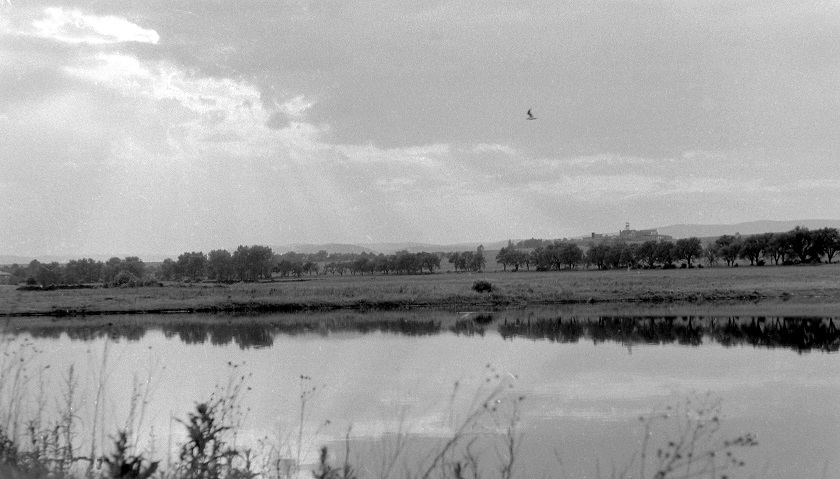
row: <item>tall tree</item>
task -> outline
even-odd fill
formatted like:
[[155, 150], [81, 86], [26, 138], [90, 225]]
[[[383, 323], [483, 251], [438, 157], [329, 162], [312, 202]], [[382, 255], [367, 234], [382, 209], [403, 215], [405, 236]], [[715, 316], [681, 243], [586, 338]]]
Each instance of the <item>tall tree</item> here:
[[819, 248], [826, 257], [828, 263], [831, 263], [834, 255], [840, 250], [840, 232], [838, 232], [837, 228], [826, 227], [814, 231], [815, 241], [819, 246]]
[[741, 252], [742, 242], [739, 235], [722, 235], [714, 241], [718, 256], [724, 260], [728, 266], [733, 266]]
[[418, 254], [418, 261], [420, 265], [421, 269], [427, 269], [430, 274], [434, 272], [434, 270], [440, 268], [440, 258], [438, 255], [433, 253], [422, 252]]
[[502, 269], [506, 271], [507, 265], [511, 263], [508, 252], [513, 249], [513, 244], [512, 246], [510, 239], [507, 246], [501, 248], [498, 253], [495, 259], [496, 259], [497, 263], [504, 265]]
[[207, 273], [207, 266], [208, 260], [206, 255], [202, 252], [185, 252], [180, 255], [176, 264], [176, 270], [179, 276], [195, 281], [204, 278]]
[[513, 265], [515, 272], [519, 270], [520, 266], [524, 264], [529, 268], [529, 258], [527, 253], [520, 250], [514, 249], [508, 253], [509, 260]]
[[460, 267], [462, 263], [461, 258], [461, 253], [457, 252], [451, 252], [448, 256], [448, 262], [452, 264], [453, 264], [454, 267], [456, 272], [463, 268]]
[[563, 264], [567, 266], [570, 269], [574, 269], [583, 261], [584, 253], [578, 245], [571, 242], [567, 242], [559, 246], [559, 256]]
[[63, 271], [63, 267], [57, 262], [53, 262], [41, 265], [37, 272], [36, 280], [43, 286], [57, 285], [62, 283]]
[[718, 258], [720, 257], [718, 245], [711, 241], [703, 250], [703, 254], [709, 266], [718, 265]]
[[174, 260], [170, 258], [166, 258], [162, 263], [158, 271], [159, 279], [165, 281], [171, 281], [177, 278], [177, 264]]
[[122, 269], [137, 278], [142, 279], [145, 275], [145, 264], [139, 257], [135, 256], [131, 256], [125, 258], [122, 262]]
[[685, 260], [689, 268], [692, 267], [692, 259], [699, 257], [702, 253], [702, 244], [700, 239], [696, 237], [692, 237], [690, 238], [683, 238], [678, 240], [675, 244], [676, 255], [678, 259]]
[[103, 263], [89, 258], [88, 259], [70, 260], [64, 268], [64, 281], [69, 284], [92, 283], [99, 282], [101, 279]]
[[788, 245], [791, 251], [799, 258], [800, 262], [805, 263], [814, 257], [818, 258], [820, 254], [815, 247], [817, 246], [814, 235], [808, 228], [797, 226], [788, 233]]
[[232, 262], [236, 273], [241, 280], [248, 281], [255, 281], [262, 278], [270, 278], [273, 267], [272, 263], [273, 255], [271, 248], [257, 245], [251, 246], [244, 246], [240, 245], [232, 255]]
[[677, 258], [676, 246], [673, 242], [667, 241], [663, 241], [658, 244], [657, 251], [657, 262], [661, 263], [665, 267], [671, 268], [674, 262]]
[[649, 268], [654, 268], [657, 261], [657, 253], [658, 245], [656, 241], [652, 240], [648, 240], [639, 245], [636, 252], [639, 259]]
[[600, 242], [602, 243], [590, 245], [590, 246], [587, 252], [587, 259], [590, 263], [595, 265], [599, 270], [604, 269], [607, 264], [607, 257], [610, 249], [609, 245], [604, 242]]
[[221, 249], [219, 250], [213, 250], [208, 253], [207, 268], [207, 272], [209, 277], [218, 281], [228, 281], [233, 279], [234, 273], [233, 263], [231, 254], [226, 250]]
[[761, 258], [765, 256], [766, 252], [771, 236], [767, 236], [766, 234], [755, 234], [744, 238], [741, 248], [740, 257], [743, 259], [748, 259], [751, 265], [763, 264]]
[[773, 260], [775, 265], [777, 265], [781, 262], [784, 263], [793, 253], [790, 247], [790, 232], [784, 232], [782, 233], [773, 233], [768, 243], [766, 250], [767, 255]]
[[481, 271], [485, 268], [486, 264], [486, 260], [483, 245], [479, 245], [474, 255], [470, 264], [472, 271]]

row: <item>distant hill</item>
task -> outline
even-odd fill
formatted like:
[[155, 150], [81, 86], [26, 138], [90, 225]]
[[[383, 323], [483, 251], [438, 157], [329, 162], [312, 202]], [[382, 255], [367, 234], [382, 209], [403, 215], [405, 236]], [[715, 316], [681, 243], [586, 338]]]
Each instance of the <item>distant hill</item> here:
[[137, 256], [145, 262], [160, 262], [167, 258], [177, 258], [178, 254], [173, 255], [155, 254], [135, 254], [83, 255], [71, 255], [52, 255], [30, 256], [0, 255], [0, 265], [11, 265], [13, 264], [26, 265], [35, 259], [42, 263], [47, 263], [56, 262], [64, 264], [71, 260], [86, 259], [91, 259], [104, 262], [113, 257], [124, 258], [130, 256]]
[[415, 243], [385, 243], [365, 244], [364, 246], [374, 250], [379, 253], [392, 254], [398, 251], [407, 251], [411, 253], [426, 252], [443, 252], [466, 251], [475, 251], [480, 245], [484, 246], [485, 250], [496, 250], [507, 245], [507, 241], [496, 242], [445, 244]]
[[721, 224], [713, 225], [691, 224], [683, 224], [667, 226], [658, 228], [659, 233], [677, 238], [700, 237], [717, 237], [725, 234], [732, 235], [739, 233], [743, 235], [759, 234], [769, 232], [783, 232], [793, 230], [797, 225], [811, 229], [816, 229], [824, 227], [834, 227], [840, 229], [840, 219], [810, 219], [808, 220], [766, 221], [756, 221], [725, 225]]
[[273, 251], [280, 254], [291, 251], [306, 254], [312, 254], [322, 250], [332, 253], [352, 253], [359, 254], [364, 252], [378, 254], [391, 254], [401, 251], [407, 251], [412, 253], [429, 252], [475, 251], [479, 245], [483, 245], [487, 251], [497, 250], [506, 245], [508, 241], [496, 241], [498, 242], [444, 244], [409, 242], [372, 243], [354, 244], [329, 243], [321, 244], [296, 244], [276, 246], [271, 246]]
[[345, 254], [351, 253], [355, 254], [368, 253], [376, 253], [378, 252], [366, 247], [352, 244], [334, 243], [328, 243], [326, 244], [296, 244], [276, 246], [271, 246], [272, 252], [280, 254], [293, 251], [293, 252], [305, 254], [315, 254], [322, 250], [332, 253]]
[[[487, 251], [497, 250], [506, 245], [507, 241], [498, 242], [450, 244], [443, 245], [437, 244], [407, 242], [403, 243], [350, 244], [338, 243], [274, 245], [270, 246], [273, 252], [280, 254], [292, 251], [304, 254], [313, 254], [323, 250], [331, 253], [348, 254], [375, 253], [393, 254], [398, 251], [406, 250], [412, 253], [417, 253], [422, 251], [431, 252], [475, 251], [482, 243]], [[142, 261], [149, 263], [158, 263], [167, 258], [176, 259], [181, 253], [176, 254], [138, 254], [82, 255], [59, 255], [29, 256], [0, 255], [0, 265], [9, 265], [16, 264], [25, 265], [35, 259], [42, 263], [58, 262], [63, 264], [74, 259], [92, 258], [97, 261], [106, 261], [113, 257], [139, 256]], [[227, 251], [234, 252], [234, 248]]]

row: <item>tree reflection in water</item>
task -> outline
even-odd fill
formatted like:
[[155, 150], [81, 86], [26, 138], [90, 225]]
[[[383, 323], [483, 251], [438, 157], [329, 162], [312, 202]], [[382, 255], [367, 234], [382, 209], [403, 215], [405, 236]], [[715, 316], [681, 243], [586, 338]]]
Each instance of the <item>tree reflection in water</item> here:
[[832, 318], [784, 317], [709, 317], [687, 316], [637, 317], [617, 317], [605, 316], [593, 318], [561, 318], [506, 321], [498, 326], [500, 334], [506, 338], [520, 337], [566, 343], [589, 339], [596, 343], [610, 341], [628, 345], [639, 344], [677, 344], [697, 346], [707, 341], [729, 346], [751, 345], [756, 347], [787, 348], [802, 352], [813, 350], [832, 352], [840, 351], [840, 335]]
[[716, 343], [726, 346], [749, 346], [775, 348], [786, 348], [801, 352], [815, 350], [834, 352], [840, 350], [840, 334], [832, 318], [808, 317], [726, 316], [587, 316], [539, 314], [521, 311], [478, 314], [427, 311], [422, 314], [396, 313], [381, 314], [351, 313], [321, 315], [313, 318], [302, 315], [251, 317], [185, 315], [171, 318], [163, 316], [142, 319], [114, 317], [105, 322], [53, 322], [39, 325], [21, 324], [9, 329], [13, 333], [27, 333], [37, 338], [57, 338], [64, 334], [72, 340], [87, 341], [108, 336], [116, 340], [140, 341], [149, 330], [162, 331], [167, 338], [177, 338], [187, 344], [209, 343], [221, 346], [236, 343], [241, 349], [271, 347], [277, 335], [314, 335], [383, 333], [410, 336], [428, 336], [446, 332], [467, 336], [483, 336], [494, 331], [506, 339], [523, 338], [571, 344], [585, 339], [596, 343], [615, 342], [627, 345], [642, 344], [674, 344], [697, 346], [706, 343]]

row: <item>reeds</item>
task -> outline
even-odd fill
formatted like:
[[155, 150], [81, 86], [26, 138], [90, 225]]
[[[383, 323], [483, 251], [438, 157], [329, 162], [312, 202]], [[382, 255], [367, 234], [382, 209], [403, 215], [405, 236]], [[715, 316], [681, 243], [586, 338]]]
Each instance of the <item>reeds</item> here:
[[[177, 458], [164, 468], [152, 450], [140, 451], [145, 411], [154, 382], [151, 375], [142, 381], [135, 378], [130, 398], [129, 417], [124, 426], [103, 443], [99, 438], [105, 419], [101, 406], [93, 406], [90, 425], [96, 428], [83, 448], [80, 424], [91, 418], [79, 418], [79, 377], [71, 364], [63, 378], [56, 414], [48, 414], [44, 388], [40, 388], [32, 411], [6, 403], [6, 424], [21, 423], [21, 431], [0, 427], [0, 477], [14, 479], [287, 479], [309, 477], [316, 479], [485, 479], [515, 479], [528, 477], [528, 465], [521, 458], [520, 406], [526, 398], [516, 390], [517, 377], [488, 366], [475, 389], [456, 382], [449, 398], [449, 419], [442, 419], [449, 432], [433, 443], [419, 441], [403, 421], [379, 457], [353, 455], [352, 427], [347, 427], [341, 451], [333, 457], [327, 445], [316, 448], [307, 438], [319, 435], [308, 430], [310, 407], [319, 390], [308, 376], [300, 376], [298, 425], [285, 443], [264, 440], [256, 444], [240, 444], [239, 434], [248, 411], [243, 402], [251, 378], [239, 364], [229, 364], [229, 379], [183, 418], [174, 419], [187, 433], [181, 444], [176, 444]], [[722, 478], [743, 465], [736, 452], [757, 445], [756, 438], [749, 433], [730, 439], [721, 438], [722, 406], [720, 400], [709, 395], [691, 398], [640, 418], [645, 427], [640, 449], [622, 471], [612, 471], [610, 479], [649, 478]], [[16, 379], [25, 375], [14, 370], [27, 366], [28, 350], [11, 349], [8, 358], [23, 354], [23, 361], [16, 357], [14, 365], [3, 370], [9, 383], [0, 385], [10, 391], [32, 383]], [[98, 389], [107, 374], [107, 355], [103, 354]], [[317, 458], [313, 466], [305, 466], [305, 458], [317, 449]], [[27, 398], [27, 391], [17, 391], [10, 399]]]

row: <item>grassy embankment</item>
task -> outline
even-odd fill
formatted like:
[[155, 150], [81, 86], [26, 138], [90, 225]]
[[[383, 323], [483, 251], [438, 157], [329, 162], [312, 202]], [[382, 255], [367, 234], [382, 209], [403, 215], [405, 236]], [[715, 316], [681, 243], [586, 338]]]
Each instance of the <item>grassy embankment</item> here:
[[[602, 308], [624, 307], [628, 304], [675, 306], [701, 303], [709, 306], [724, 304], [780, 303], [801, 305], [794, 310], [801, 311], [803, 303], [825, 315], [840, 311], [840, 266], [835, 265], [792, 267], [756, 267], [667, 270], [528, 272], [504, 272], [419, 275], [321, 276], [265, 283], [244, 283], [228, 285], [200, 284], [169, 284], [162, 287], [127, 288], [107, 288], [43, 291], [19, 291], [13, 286], [0, 286], [0, 316], [54, 316], [108, 313], [229, 312], [288, 312], [337, 309], [375, 309], [442, 308], [459, 310], [505, 308], [538, 305], [585, 305], [596, 303]], [[479, 293], [472, 290], [474, 282], [481, 279], [490, 281], [492, 292]]]

